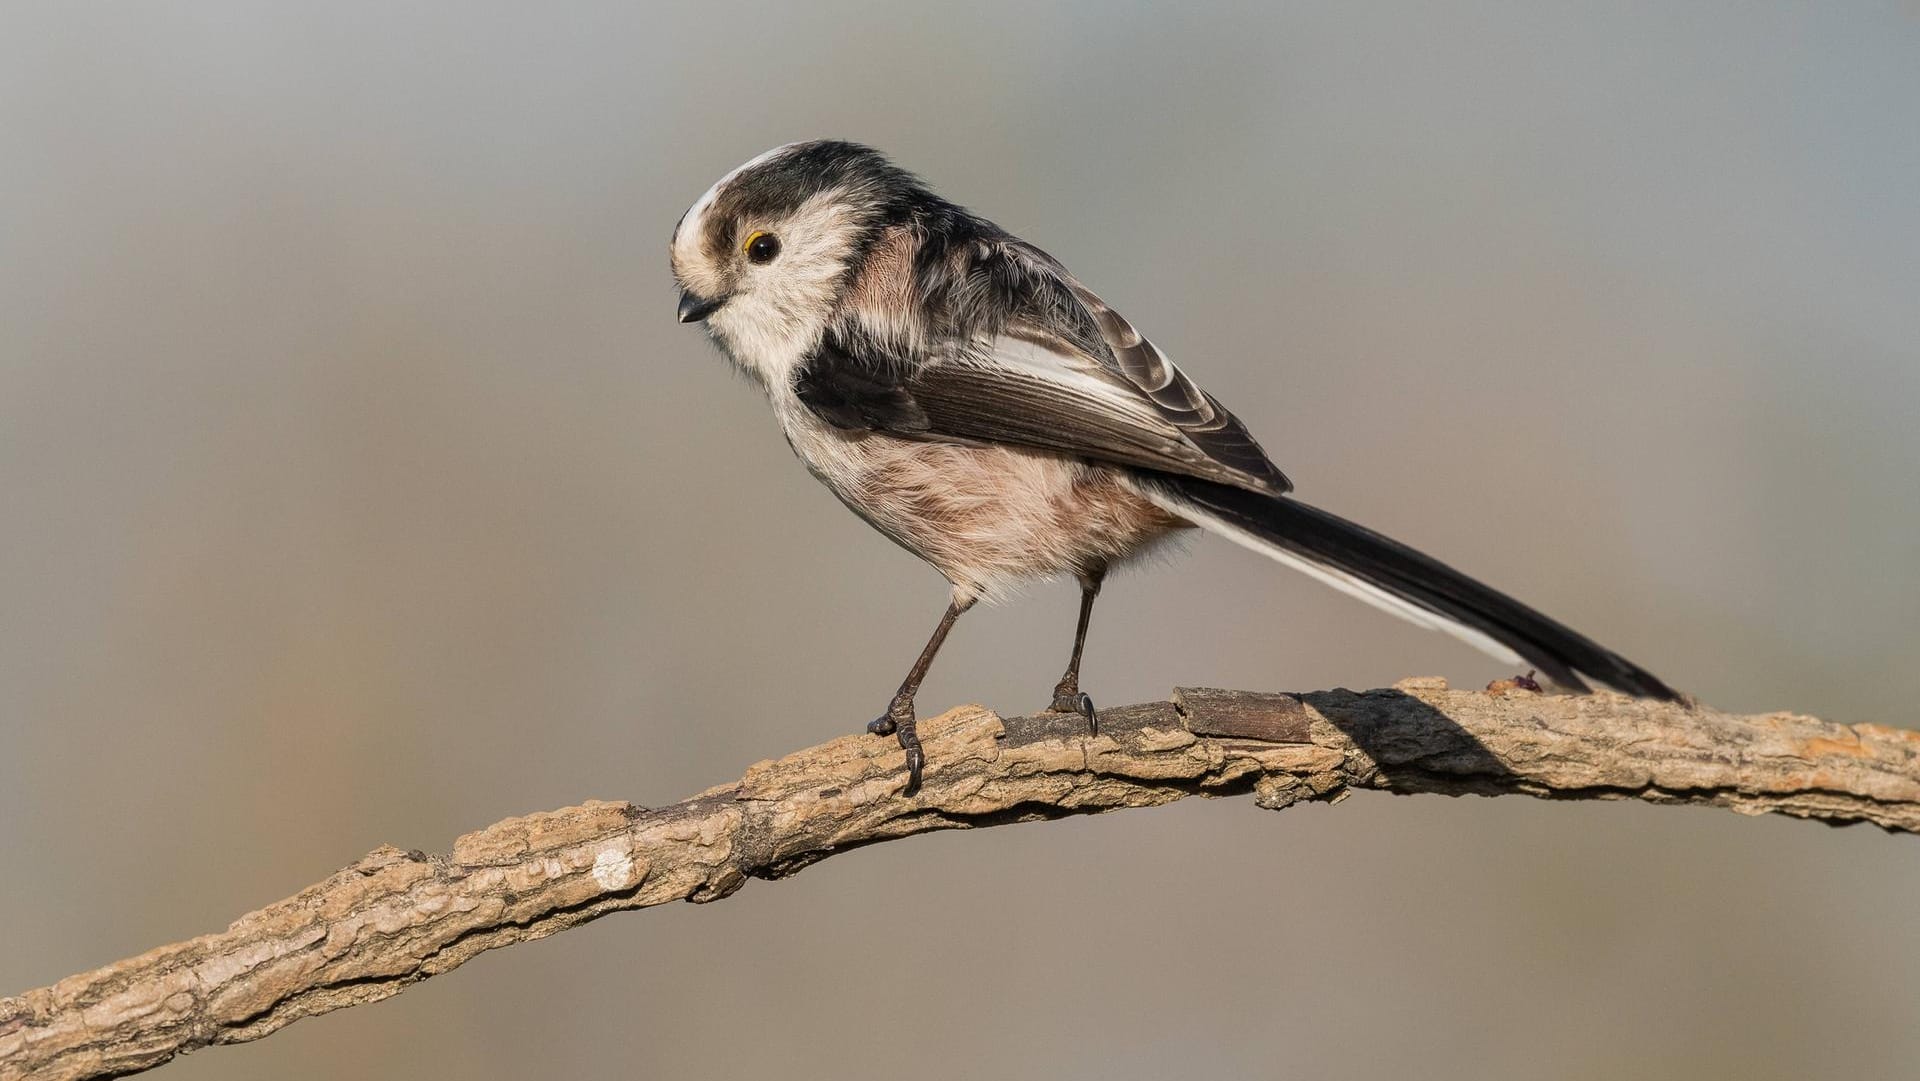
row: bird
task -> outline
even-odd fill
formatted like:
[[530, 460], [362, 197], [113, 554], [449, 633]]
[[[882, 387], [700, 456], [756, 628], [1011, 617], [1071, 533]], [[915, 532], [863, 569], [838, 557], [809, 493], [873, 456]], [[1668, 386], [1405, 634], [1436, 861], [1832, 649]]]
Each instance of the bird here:
[[1080, 585], [1079, 613], [1068, 662], [1048, 709], [1078, 716], [1097, 734], [1099, 713], [1078, 679], [1093, 607], [1109, 572], [1190, 529], [1216, 534], [1423, 627], [1446, 631], [1509, 665], [1527, 664], [1570, 691], [1586, 693], [1590, 679], [1641, 697], [1677, 701], [1681, 696], [1652, 673], [1549, 617], [1404, 544], [1304, 502], [1241, 421], [1053, 256], [944, 197], [871, 146], [822, 138], [775, 147], [724, 174], [682, 214], [669, 241], [680, 323], [700, 323], [719, 352], [763, 390], [792, 452], [844, 505], [889, 539], [937, 569], [952, 587], [945, 613], [869, 733], [894, 736], [905, 755], [905, 794], [921, 789], [926, 757], [916, 729], [915, 696], [955, 621], [978, 602], [1004, 599], [1026, 582], [1071, 575]]

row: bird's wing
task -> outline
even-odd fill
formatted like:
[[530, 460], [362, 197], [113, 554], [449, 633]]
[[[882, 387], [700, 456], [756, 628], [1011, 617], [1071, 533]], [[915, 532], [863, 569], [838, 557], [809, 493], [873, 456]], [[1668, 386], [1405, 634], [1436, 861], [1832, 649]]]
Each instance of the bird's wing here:
[[843, 429], [884, 431], [913, 438], [1017, 445], [1210, 480], [1268, 494], [1285, 493], [1292, 485], [1234, 416], [1190, 380], [1122, 317], [1037, 249], [1010, 239], [991, 248], [972, 270], [985, 279], [974, 288], [995, 293], [1013, 314], [992, 337], [946, 343], [932, 356], [898, 357], [857, 333], [830, 334], [795, 376], [796, 393], [820, 418]]

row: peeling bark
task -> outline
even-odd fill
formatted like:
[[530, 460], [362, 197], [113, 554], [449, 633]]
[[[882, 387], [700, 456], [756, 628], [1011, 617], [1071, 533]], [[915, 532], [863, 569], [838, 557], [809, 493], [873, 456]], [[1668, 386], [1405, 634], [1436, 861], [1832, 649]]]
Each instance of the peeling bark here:
[[923, 790], [909, 798], [895, 741], [853, 735], [750, 767], [742, 778], [662, 809], [599, 801], [503, 821], [458, 839], [447, 855], [383, 847], [295, 896], [242, 917], [224, 931], [151, 951], [0, 1002], [0, 1080], [63, 1081], [138, 1073], [198, 1047], [257, 1039], [302, 1018], [384, 998], [492, 948], [546, 936], [617, 910], [724, 898], [753, 878], [777, 879], [848, 848], [939, 829], [970, 828], [1158, 805], [1191, 796], [1252, 795], [1257, 806], [1277, 810], [1305, 800], [1338, 800], [1354, 789], [1702, 804], [1920, 833], [1920, 732], [1781, 713], [1747, 716], [1612, 695], [1548, 696], [1508, 682], [1464, 693], [1429, 678], [1362, 693], [1341, 690], [1297, 695], [1182, 689], [1169, 701], [1104, 710], [1097, 738], [1075, 718], [1053, 714], [1005, 719], [978, 707], [962, 707], [920, 725], [929, 760]]

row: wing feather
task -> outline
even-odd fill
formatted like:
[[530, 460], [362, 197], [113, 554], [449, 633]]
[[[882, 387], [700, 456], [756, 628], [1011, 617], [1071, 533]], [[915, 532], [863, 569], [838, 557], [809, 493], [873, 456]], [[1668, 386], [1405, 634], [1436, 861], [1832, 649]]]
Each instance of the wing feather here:
[[1150, 340], [1141, 335], [1133, 325], [1090, 290], [1068, 276], [1067, 286], [1092, 315], [1120, 373], [1199, 449], [1228, 469], [1243, 475], [1240, 485], [1278, 494], [1290, 491], [1293, 485], [1270, 460], [1239, 419], [1196, 384]]
[[831, 332], [795, 376], [797, 396], [820, 418], [842, 429], [879, 430], [911, 438], [1011, 444], [1188, 476], [1271, 494], [1287, 493], [1292, 485], [1234, 416], [1200, 388], [1125, 319], [1039, 249], [1005, 235], [976, 249], [963, 295], [991, 299], [1000, 317], [962, 320], [988, 328], [938, 344], [933, 356], [899, 356], [857, 329]]

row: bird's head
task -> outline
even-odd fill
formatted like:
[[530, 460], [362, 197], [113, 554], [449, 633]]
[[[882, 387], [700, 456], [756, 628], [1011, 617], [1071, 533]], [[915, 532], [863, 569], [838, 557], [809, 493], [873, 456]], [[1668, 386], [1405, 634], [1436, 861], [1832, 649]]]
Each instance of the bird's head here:
[[910, 215], [915, 198], [928, 195], [919, 181], [870, 148], [850, 142], [822, 140], [789, 144], [761, 154], [721, 178], [687, 210], [676, 227], [670, 246], [673, 273], [681, 292], [678, 313], [681, 322], [704, 322], [713, 338], [741, 367], [763, 376], [790, 365], [816, 345], [861, 262], [882, 230]]

